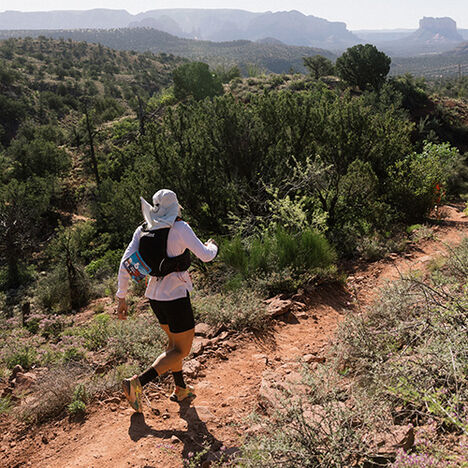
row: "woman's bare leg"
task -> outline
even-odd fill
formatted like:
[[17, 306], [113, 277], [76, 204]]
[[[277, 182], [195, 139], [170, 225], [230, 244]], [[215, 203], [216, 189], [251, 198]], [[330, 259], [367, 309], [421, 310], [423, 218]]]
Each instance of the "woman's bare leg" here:
[[[174, 346], [174, 342], [173, 333], [169, 331], [169, 326], [165, 324], [160, 324], [161, 328], [164, 330], [168, 337], [168, 343], [166, 347], [166, 352], [173, 348]], [[182, 370], [182, 359], [180, 359], [180, 362], [174, 365], [171, 369], [172, 372], [177, 372]]]
[[174, 372], [182, 370], [182, 361], [190, 352], [194, 336], [194, 328], [180, 333], [171, 333], [172, 342], [173, 346], [165, 352], [160, 355], [155, 361], [152, 366], [160, 376], [161, 375], [170, 370]]
[[171, 336], [171, 333], [167, 324], [160, 324], [161, 328], [163, 329], [166, 334], [168, 338], [168, 343], [166, 347], [166, 351], [167, 351], [173, 347], [173, 340]]

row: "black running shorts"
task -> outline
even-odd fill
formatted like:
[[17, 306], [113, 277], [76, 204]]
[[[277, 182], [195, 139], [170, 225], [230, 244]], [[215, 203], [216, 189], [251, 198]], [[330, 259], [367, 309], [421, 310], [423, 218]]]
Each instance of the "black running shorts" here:
[[189, 295], [188, 292], [186, 297], [170, 301], [159, 301], [150, 299], [150, 304], [152, 309], [159, 321], [161, 325], [168, 325], [171, 333], [180, 333], [194, 328], [195, 324], [193, 312]]

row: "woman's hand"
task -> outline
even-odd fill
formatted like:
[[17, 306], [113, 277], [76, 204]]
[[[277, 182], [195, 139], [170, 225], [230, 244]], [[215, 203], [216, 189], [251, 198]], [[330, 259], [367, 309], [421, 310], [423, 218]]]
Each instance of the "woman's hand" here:
[[128, 313], [128, 306], [125, 298], [118, 298], [118, 305], [117, 309], [118, 319], [121, 320], [126, 320]]
[[208, 244], [210, 243], [213, 244], [218, 248], [218, 244], [211, 238], [205, 243]]

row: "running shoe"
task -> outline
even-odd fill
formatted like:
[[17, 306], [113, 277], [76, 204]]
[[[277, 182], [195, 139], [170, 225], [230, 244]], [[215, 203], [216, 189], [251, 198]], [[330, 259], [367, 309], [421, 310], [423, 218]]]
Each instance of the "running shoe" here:
[[193, 387], [189, 386], [185, 388], [175, 386], [173, 393], [170, 396], [170, 400], [173, 401], [180, 402], [189, 397], [195, 396], [194, 395], [194, 391]]
[[124, 379], [122, 383], [123, 390], [126, 397], [129, 403], [135, 411], [141, 413], [142, 411], [142, 387], [137, 375], [136, 375], [128, 379]]

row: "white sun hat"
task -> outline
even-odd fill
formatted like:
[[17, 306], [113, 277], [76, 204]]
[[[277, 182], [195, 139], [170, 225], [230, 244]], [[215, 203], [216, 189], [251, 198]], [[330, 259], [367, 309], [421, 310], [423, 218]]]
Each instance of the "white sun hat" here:
[[181, 208], [178, 202], [176, 194], [172, 191], [167, 189], [161, 189], [153, 195], [153, 205], [149, 204], [143, 197], [140, 197], [142, 212], [148, 230], [154, 230], [163, 228], [172, 227], [176, 219], [180, 214], [180, 210]]

